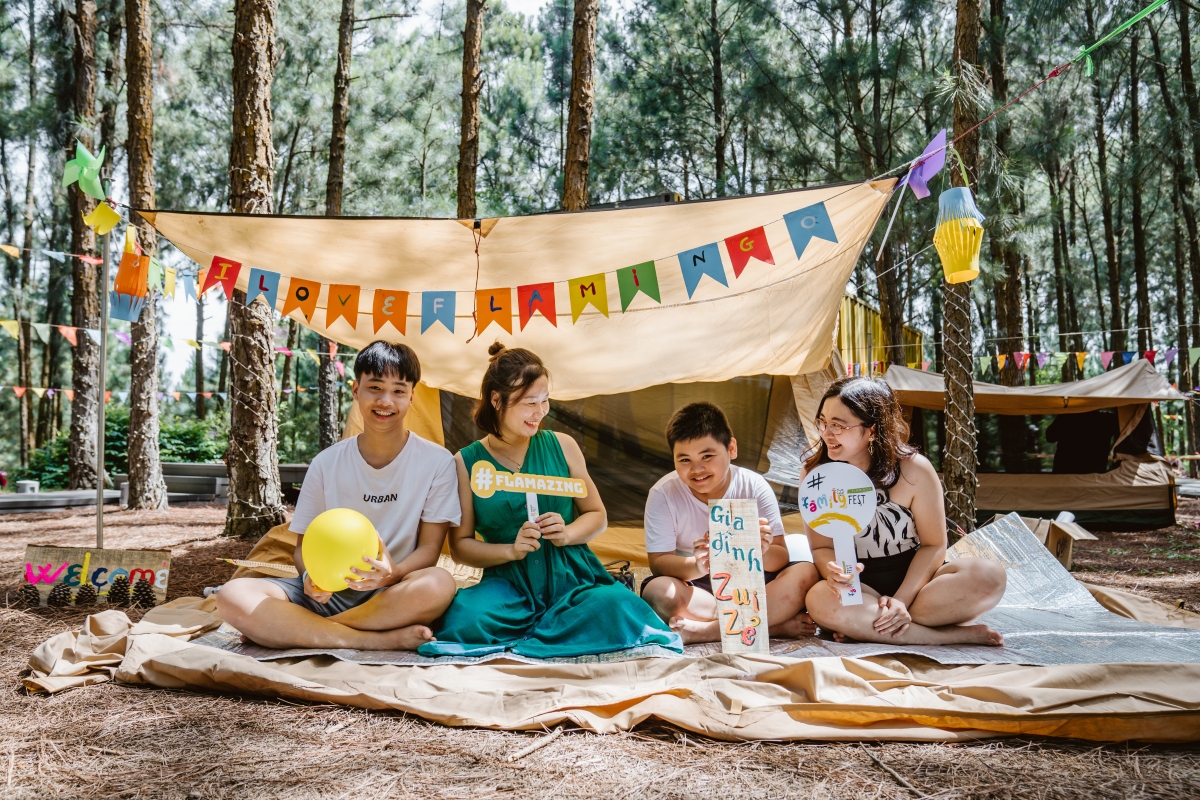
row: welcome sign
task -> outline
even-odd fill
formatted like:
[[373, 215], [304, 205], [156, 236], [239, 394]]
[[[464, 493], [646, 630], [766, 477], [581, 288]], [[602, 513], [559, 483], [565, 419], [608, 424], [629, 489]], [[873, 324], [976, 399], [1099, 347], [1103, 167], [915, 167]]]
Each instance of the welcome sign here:
[[45, 605], [50, 591], [55, 585], [64, 584], [76, 591], [83, 585], [93, 586], [98, 594], [98, 602], [107, 602], [107, 592], [114, 578], [125, 575], [131, 588], [140, 580], [147, 580], [153, 592], [155, 605], [165, 602], [170, 568], [170, 552], [147, 550], [106, 550], [89, 548], [44, 547], [29, 545], [26, 549], [24, 565], [24, 582], [37, 588], [41, 597], [41, 604]]
[[717, 603], [722, 652], [769, 654], [765, 574], [763, 566], [757, 501], [750, 499], [709, 500], [709, 566], [713, 593]]

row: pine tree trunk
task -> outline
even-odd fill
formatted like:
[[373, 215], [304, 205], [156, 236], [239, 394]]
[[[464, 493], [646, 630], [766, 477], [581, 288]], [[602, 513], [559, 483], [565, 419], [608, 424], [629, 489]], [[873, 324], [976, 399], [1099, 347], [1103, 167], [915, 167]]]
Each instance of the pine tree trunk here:
[[1130, 137], [1130, 152], [1132, 163], [1132, 178], [1130, 183], [1132, 206], [1132, 228], [1134, 248], [1134, 263], [1136, 283], [1138, 334], [1138, 348], [1140, 354], [1154, 347], [1149, 294], [1147, 250], [1142, 203], [1144, 180], [1142, 169], [1140, 135], [1140, 112], [1139, 31], [1135, 28], [1131, 35], [1130, 50], [1131, 78], [1130, 99], [1131, 118]]
[[[129, 469], [129, 509], [159, 509], [167, 507], [167, 489], [163, 476], [159, 450], [158, 347], [157, 301], [160, 293], [158, 286], [152, 286], [138, 321], [131, 326], [130, 425], [128, 443]], [[130, 204], [135, 208], [155, 208], [155, 194], [153, 143], [153, 110], [152, 37], [150, 0], [125, 0], [127, 36], [126, 64], [127, 86], [127, 135], [126, 150], [128, 158]], [[142, 223], [138, 232], [144, 255], [155, 256], [157, 249], [157, 236], [151, 225]]]
[[[264, 304], [246, 305], [246, 292], [237, 290], [229, 306], [230, 336], [230, 429], [227, 462], [231, 484], [225, 535], [255, 539], [285, 520], [278, 466], [272, 311]], [[236, 0], [233, 48], [233, 132], [230, 161], [231, 209], [234, 213], [271, 214], [274, 155], [272, 140], [271, 88], [274, 76], [276, 0]]]
[[599, 0], [575, 0], [572, 46], [572, 65], [565, 161], [563, 208], [570, 211], [587, 209], [589, 203], [589, 182], [590, 144], [593, 128], [595, 59], [596, 49], [595, 40]]
[[318, 337], [318, 353], [320, 361], [318, 374], [319, 412], [319, 449], [323, 450], [339, 441], [338, 376], [335, 359], [332, 354], [331, 341], [324, 337]]
[[[36, 205], [37, 123], [31, 116], [27, 122], [29, 126], [26, 171], [24, 229], [18, 281], [14, 298], [14, 316], [23, 323], [18, 326], [18, 380], [21, 386], [32, 386], [31, 328], [25, 323], [31, 319], [26, 303], [30, 293], [30, 279]], [[21, 466], [27, 466], [30, 453], [36, 446], [36, 439], [32, 424], [32, 409], [33, 393], [27, 390], [19, 400], [19, 449]], [[29, 40], [27, 54], [28, 108], [35, 108], [37, 101], [36, 63], [37, 43], [36, 2], [30, 0], [28, 7]]]
[[473, 219], [476, 214], [476, 180], [479, 152], [479, 98], [483, 83], [483, 76], [480, 64], [482, 37], [483, 16], [486, 8], [486, 0], [466, 0], [466, 19], [463, 36], [462, 99], [459, 156], [457, 171], [457, 214], [459, 219]]
[[[948, 284], [943, 281], [943, 349], [945, 361], [946, 405], [946, 444], [941, 464], [943, 477], [948, 525], [952, 530], [956, 526], [968, 532], [975, 528], [976, 460], [973, 387], [970, 283]], [[954, 107], [954, 137], [960, 137], [977, 122], [977, 111], [965, 95], [964, 83], [978, 81], [980, 26], [980, 0], [958, 0], [955, 37], [955, 68], [958, 84]], [[956, 146], [969, 172], [977, 170], [979, 157], [979, 132], [975, 131], [965, 136]], [[961, 185], [962, 177], [958, 171], [951, 170], [953, 185]]]
[[99, 115], [100, 145], [107, 150], [106, 164], [115, 164], [117, 110], [119, 101], [118, 87], [121, 82], [120, 60], [121, 46], [124, 24], [124, 14], [121, 6], [122, 0], [109, 0], [100, 15], [103, 19], [108, 55], [104, 68], [102, 101]]
[[[68, 473], [70, 489], [93, 489], [103, 477], [96, 474], [98, 420], [102, 389], [99, 385], [100, 346], [82, 331], [73, 355], [73, 398], [68, 449]], [[73, 114], [79, 126], [64, 145], [70, 152], [74, 152], [74, 139], [78, 138], [89, 150], [94, 148], [93, 132], [95, 111], [96, 71], [95, 55], [96, 33], [96, 6], [94, 0], [76, 0], [73, 16], [74, 36], [73, 70], [74, 74]], [[98, 329], [101, 325], [99, 276], [97, 267], [74, 258], [72, 272], [72, 325], [78, 328]], [[71, 253], [95, 256], [97, 250], [96, 235], [82, 220], [95, 209], [95, 203], [74, 184], [67, 191], [71, 214]]]

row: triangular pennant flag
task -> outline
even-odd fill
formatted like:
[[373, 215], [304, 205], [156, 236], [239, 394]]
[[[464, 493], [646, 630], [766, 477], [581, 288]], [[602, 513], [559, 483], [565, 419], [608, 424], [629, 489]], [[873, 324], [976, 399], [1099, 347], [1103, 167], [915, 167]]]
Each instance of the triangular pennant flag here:
[[1175, 358], [1179, 351], [1179, 348], [1170, 348], [1165, 351], [1164, 355], [1165, 361], [1165, 366], [1169, 367]]
[[0, 245], [0, 252], [3, 252], [14, 259], [20, 259], [20, 251], [17, 247], [10, 245]]
[[1114, 351], [1101, 351], [1100, 358], [1102, 367], [1107, 370], [1113, 359]]
[[188, 392], [184, 393], [186, 394], [190, 401], [195, 401], [197, 396], [198, 395], [194, 392]]
[[1076, 359], [1079, 371], [1082, 372], [1084, 369], [1087, 353], [1085, 352], [1075, 352], [1074, 355]]
[[121, 220], [120, 214], [105, 202], [100, 202], [92, 213], [83, 217], [84, 222], [99, 235], [107, 235]]
[[147, 279], [149, 289], [157, 289], [161, 290], [163, 288], [164, 274], [164, 267], [158, 259], [151, 257], [149, 261], [149, 267]]
[[656, 302], [661, 303], [660, 293], [655, 263], [654, 261], [648, 261], [643, 263], [620, 269], [616, 272], [623, 313], [627, 310], [630, 304], [639, 292], [645, 294]]
[[1122, 364], [1127, 365], [1132, 364], [1138, 357], [1137, 351], [1122, 351], [1123, 359]]
[[593, 306], [606, 317], [608, 316], [608, 299], [605, 273], [598, 273], [593, 275], [569, 280], [568, 286], [573, 324], [576, 323], [583, 310], [589, 305]]
[[172, 390], [171, 395], [175, 401], [179, 401], [180, 399], [181, 393], [178, 391], [173, 391]]
[[198, 296], [196, 290], [195, 277], [190, 273], [184, 273], [179, 276], [183, 285], [184, 300], [198, 301]]
[[248, 306], [261, 296], [271, 310], [275, 310], [280, 279], [280, 273], [256, 268], [252, 268], [249, 274], [246, 305]]
[[1200, 347], [1193, 347], [1189, 349], [1189, 365], [1196, 363], [1197, 359], [1200, 359]]
[[281, 312], [281, 316], [288, 316], [292, 311], [299, 309], [307, 322], [311, 322], [318, 301], [321, 283], [292, 277], [289, 281], [288, 289]]
[[526, 285], [517, 287], [520, 329], [524, 330], [534, 313], [539, 313], [556, 328], [557, 326], [555, 287], [554, 283], [546, 283]]
[[1007, 354], [1000, 354], [996, 356], [997, 365], [999, 369], [1003, 370], [1006, 364], [1008, 358]]
[[389, 323], [402, 335], [406, 335], [409, 292], [401, 291], [375, 289], [373, 299], [373, 332], [377, 334], [384, 325]]
[[32, 387], [30, 389], [37, 397], [41, 398], [45, 396], [46, 388]]
[[1028, 361], [1028, 354], [1023, 352], [1018, 353], [1014, 353], [1013, 356], [1017, 370], [1024, 370]]
[[0, 320], [0, 327], [14, 339], [19, 339], [19, 323], [14, 320]]
[[338, 345], [336, 341], [328, 340], [329, 352], [332, 358], [338, 355]]
[[921, 371], [928, 371], [932, 363], [928, 361], [921, 362]]
[[112, 335], [116, 338], [123, 343], [127, 345], [131, 345], [131, 339], [130, 334], [119, 331], [111, 331]]
[[356, 285], [331, 284], [327, 299], [326, 327], [330, 328], [336, 320], [340, 318], [345, 319], [351, 327], [356, 329], [358, 320], [361, 287]]
[[165, 272], [163, 293], [165, 297], [174, 298], [176, 287], [176, 270], [168, 267]]
[[128, 395], [128, 391], [116, 391], [112, 393], [116, 396], [118, 400], [122, 402], [126, 402]]
[[77, 336], [77, 331], [74, 327], [66, 326], [58, 326], [58, 330], [62, 336], [64, 336], [70, 343], [73, 347], [78, 345]]
[[1039, 369], [1043, 368], [1051, 355], [1048, 353], [1037, 353], [1037, 360], [1036, 362]]
[[113, 393], [112, 391], [106, 391], [104, 397], [104, 403], [108, 403], [111, 401]]
[[41, 250], [42, 254], [49, 258], [61, 263], [65, 261], [67, 254], [63, 252], [50, 250]]
[[231, 350], [231, 343], [227, 341], [218, 342], [218, 346], [228, 354]]
[[[678, 257], [681, 267], [688, 297], [692, 297], [703, 276], [707, 274], [723, 286], [728, 286], [727, 280], [717, 244], [716, 242], [679, 253]], [[574, 294], [571, 299], [574, 305]]]
[[304, 350], [306, 355], [308, 355], [313, 362], [319, 365], [321, 360], [315, 350]]
[[345, 368], [343, 362], [339, 361], [335, 361], [334, 363], [338, 373], [341, 377], [345, 378]]
[[208, 392], [204, 392], [202, 393], [205, 398], [212, 398], [213, 394], [214, 393], [210, 391]]
[[1153, 364], [1157, 356], [1158, 350], [1148, 350], [1144, 352], [1144, 356], [1147, 360]]
[[907, 362], [907, 367], [910, 369], [916, 369], [919, 363], [920, 362]]
[[26, 387], [19, 387], [13, 386], [13, 390], [17, 397], [23, 397], [26, 391]]
[[68, 399], [68, 401], [73, 402], [74, 398], [74, 389], [65, 389], [64, 392]]
[[48, 397], [53, 398], [55, 394], [58, 390], [54, 388], [47, 388], [46, 393]]
[[185, 339], [185, 344], [194, 348], [195, 349], [200, 350], [201, 346], [199, 342], [195, 341], [196, 340]]
[[424, 334], [435, 322], [441, 322], [448, 331], [453, 333], [455, 321], [456, 292], [452, 291], [427, 291], [422, 293], [422, 310], [421, 333]]
[[812, 238], [819, 238], [835, 243], [839, 242], [824, 203], [818, 203], [784, 215], [784, 221], [799, 261]]
[[762, 262], [774, 265], [773, 255], [770, 250], [764, 227], [759, 227], [752, 230], [725, 239], [726, 246], [735, 277], [740, 277], [743, 270], [752, 257]]
[[513, 313], [511, 288], [506, 287], [493, 289], [482, 289], [476, 291], [476, 329], [481, 335], [493, 321], [508, 333], [512, 334], [512, 319]]
[[231, 299], [237, 278], [243, 264], [239, 262], [215, 255], [200, 287], [200, 294], [203, 295], [208, 289], [217, 284], [221, 284], [225, 292], [227, 299]]
[[47, 323], [31, 323], [29, 324], [36, 334], [39, 340], [45, 344], [48, 344], [51, 336], [51, 326]]
[[83, 262], [97, 267], [103, 263], [103, 259], [98, 257], [80, 254], [73, 256]]
[[98, 329], [84, 328], [85, 331], [95, 344], [101, 344], [102, 338], [102, 332]]

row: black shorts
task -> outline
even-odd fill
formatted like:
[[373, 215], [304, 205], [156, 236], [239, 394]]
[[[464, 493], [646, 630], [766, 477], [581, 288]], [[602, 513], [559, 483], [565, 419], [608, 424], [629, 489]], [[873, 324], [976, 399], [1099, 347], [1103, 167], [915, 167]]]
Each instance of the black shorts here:
[[862, 558], [858, 561], [863, 564], [864, 569], [860, 576], [861, 583], [868, 586], [882, 596], [894, 596], [906, 578], [909, 567], [919, 548], [915, 548], [895, 555], [871, 558]]
[[[685, 581], [688, 585], [700, 588], [713, 595], [713, 590], [710, 577], [708, 574], [691, 581]], [[649, 582], [659, 577], [670, 577], [651, 575], [643, 580], [639, 588], [639, 596], [643, 593]], [[783, 570], [775, 572], [769, 571], [765, 571], [765, 583], [768, 584], [774, 580]], [[790, 562], [785, 569], [799, 563], [812, 563], [805, 561], [799, 561], [795, 562]]]

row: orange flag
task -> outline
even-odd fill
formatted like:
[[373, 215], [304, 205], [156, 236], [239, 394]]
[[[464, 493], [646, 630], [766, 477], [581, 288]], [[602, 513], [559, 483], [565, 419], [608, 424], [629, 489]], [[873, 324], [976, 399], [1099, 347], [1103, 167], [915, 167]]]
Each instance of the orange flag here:
[[212, 263], [201, 283], [200, 293], [202, 296], [206, 290], [220, 282], [228, 299], [231, 299], [237, 277], [242, 265], [238, 262], [218, 256], [214, 256]]
[[300, 309], [306, 321], [311, 322], [312, 316], [315, 311], [320, 289], [320, 283], [316, 281], [310, 281], [292, 277], [289, 282], [288, 290], [281, 313], [282, 316], [286, 316], [295, 309]]
[[774, 264], [773, 256], [769, 247], [764, 228], [760, 227], [725, 239], [727, 249], [735, 277], [739, 277], [751, 258], [755, 258], [767, 264]]
[[69, 341], [72, 346], [77, 346], [78, 343], [77, 338], [77, 328], [66, 326], [58, 326], [59, 332]]
[[512, 319], [513, 313], [511, 288], [502, 288], [477, 290], [476, 295], [477, 323], [477, 330], [481, 333], [494, 321], [508, 333], [512, 334]]
[[396, 291], [378, 289], [374, 290], [373, 310], [373, 318], [374, 332], [378, 333], [385, 324], [391, 323], [396, 330], [402, 335], [406, 335], [407, 312], [409, 293], [405, 291]]
[[327, 301], [326, 327], [329, 328], [338, 318], [344, 318], [349, 322], [352, 328], [357, 328], [361, 287], [356, 285], [346, 285], [332, 284], [329, 288], [329, 293]]
[[17, 387], [12, 387], [14, 392], [18, 398], [23, 396], [26, 390], [26, 387]]

